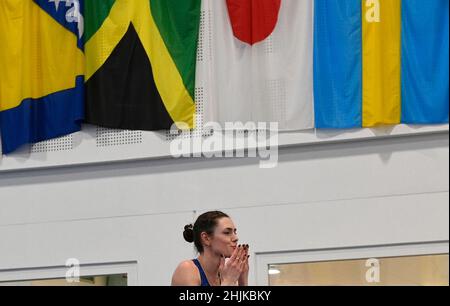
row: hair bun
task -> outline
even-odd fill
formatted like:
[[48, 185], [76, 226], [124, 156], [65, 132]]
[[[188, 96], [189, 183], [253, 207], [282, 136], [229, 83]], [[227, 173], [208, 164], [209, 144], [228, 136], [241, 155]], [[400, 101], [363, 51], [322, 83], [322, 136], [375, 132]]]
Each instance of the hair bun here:
[[194, 241], [194, 236], [193, 225], [191, 224], [187, 225], [184, 228], [183, 236], [185, 240], [189, 243], [193, 243]]

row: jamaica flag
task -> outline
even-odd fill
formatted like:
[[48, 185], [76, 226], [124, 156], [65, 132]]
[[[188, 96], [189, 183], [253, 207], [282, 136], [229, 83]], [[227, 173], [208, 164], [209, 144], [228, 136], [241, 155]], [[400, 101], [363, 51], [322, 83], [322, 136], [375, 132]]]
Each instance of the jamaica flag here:
[[183, 123], [194, 129], [195, 104], [194, 99], [197, 43], [199, 31], [201, 0], [85, 0], [85, 17], [86, 92], [86, 122], [104, 127], [137, 130], [156, 130], [169, 129], [175, 123]]

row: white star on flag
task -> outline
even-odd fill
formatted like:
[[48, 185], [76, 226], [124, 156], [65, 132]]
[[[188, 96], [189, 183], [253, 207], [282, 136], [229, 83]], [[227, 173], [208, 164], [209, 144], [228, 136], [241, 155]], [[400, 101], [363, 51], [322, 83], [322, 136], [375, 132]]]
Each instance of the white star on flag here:
[[49, 0], [50, 4], [51, 3], [53, 2], [55, 5], [56, 11], [58, 11], [59, 5], [59, 3], [62, 1], [66, 1], [64, 0]]
[[80, 5], [79, 0], [48, 0], [49, 3], [54, 3], [55, 5], [56, 11], [58, 11], [60, 2], [65, 2], [67, 8], [72, 6], [72, 8], [67, 11], [66, 14], [66, 21], [70, 23], [77, 23], [78, 28], [78, 32], [79, 38], [81, 38], [83, 34], [84, 30], [84, 19], [80, 10]]

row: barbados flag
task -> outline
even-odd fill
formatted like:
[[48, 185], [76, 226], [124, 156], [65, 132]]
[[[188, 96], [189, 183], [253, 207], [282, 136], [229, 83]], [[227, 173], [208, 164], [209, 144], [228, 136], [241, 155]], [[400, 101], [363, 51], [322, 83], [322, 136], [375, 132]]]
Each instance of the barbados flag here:
[[449, 122], [449, 0], [322, 0], [315, 3], [315, 51], [314, 70], [316, 127], [321, 128], [341, 128], [370, 127], [403, 123], [410, 124], [439, 124]]
[[0, 125], [2, 152], [8, 154], [25, 144], [38, 142], [79, 131], [84, 117], [84, 102], [83, 83], [84, 67], [83, 44], [83, 0], [0, 0]]

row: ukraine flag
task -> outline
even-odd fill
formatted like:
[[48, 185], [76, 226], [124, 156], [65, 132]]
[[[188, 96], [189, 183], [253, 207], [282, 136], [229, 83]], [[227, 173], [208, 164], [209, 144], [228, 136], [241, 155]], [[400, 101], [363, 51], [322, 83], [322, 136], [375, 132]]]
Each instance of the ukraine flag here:
[[401, 124], [448, 124], [449, 117], [449, 0], [323, 0], [315, 2], [315, 61], [314, 66], [315, 98], [315, 115], [317, 128], [354, 128]]
[[83, 86], [84, 82], [83, 27], [83, 0], [0, 0], [0, 126], [2, 149], [3, 153], [7, 154], [28, 143], [35, 143], [79, 131], [84, 117], [84, 97]]

